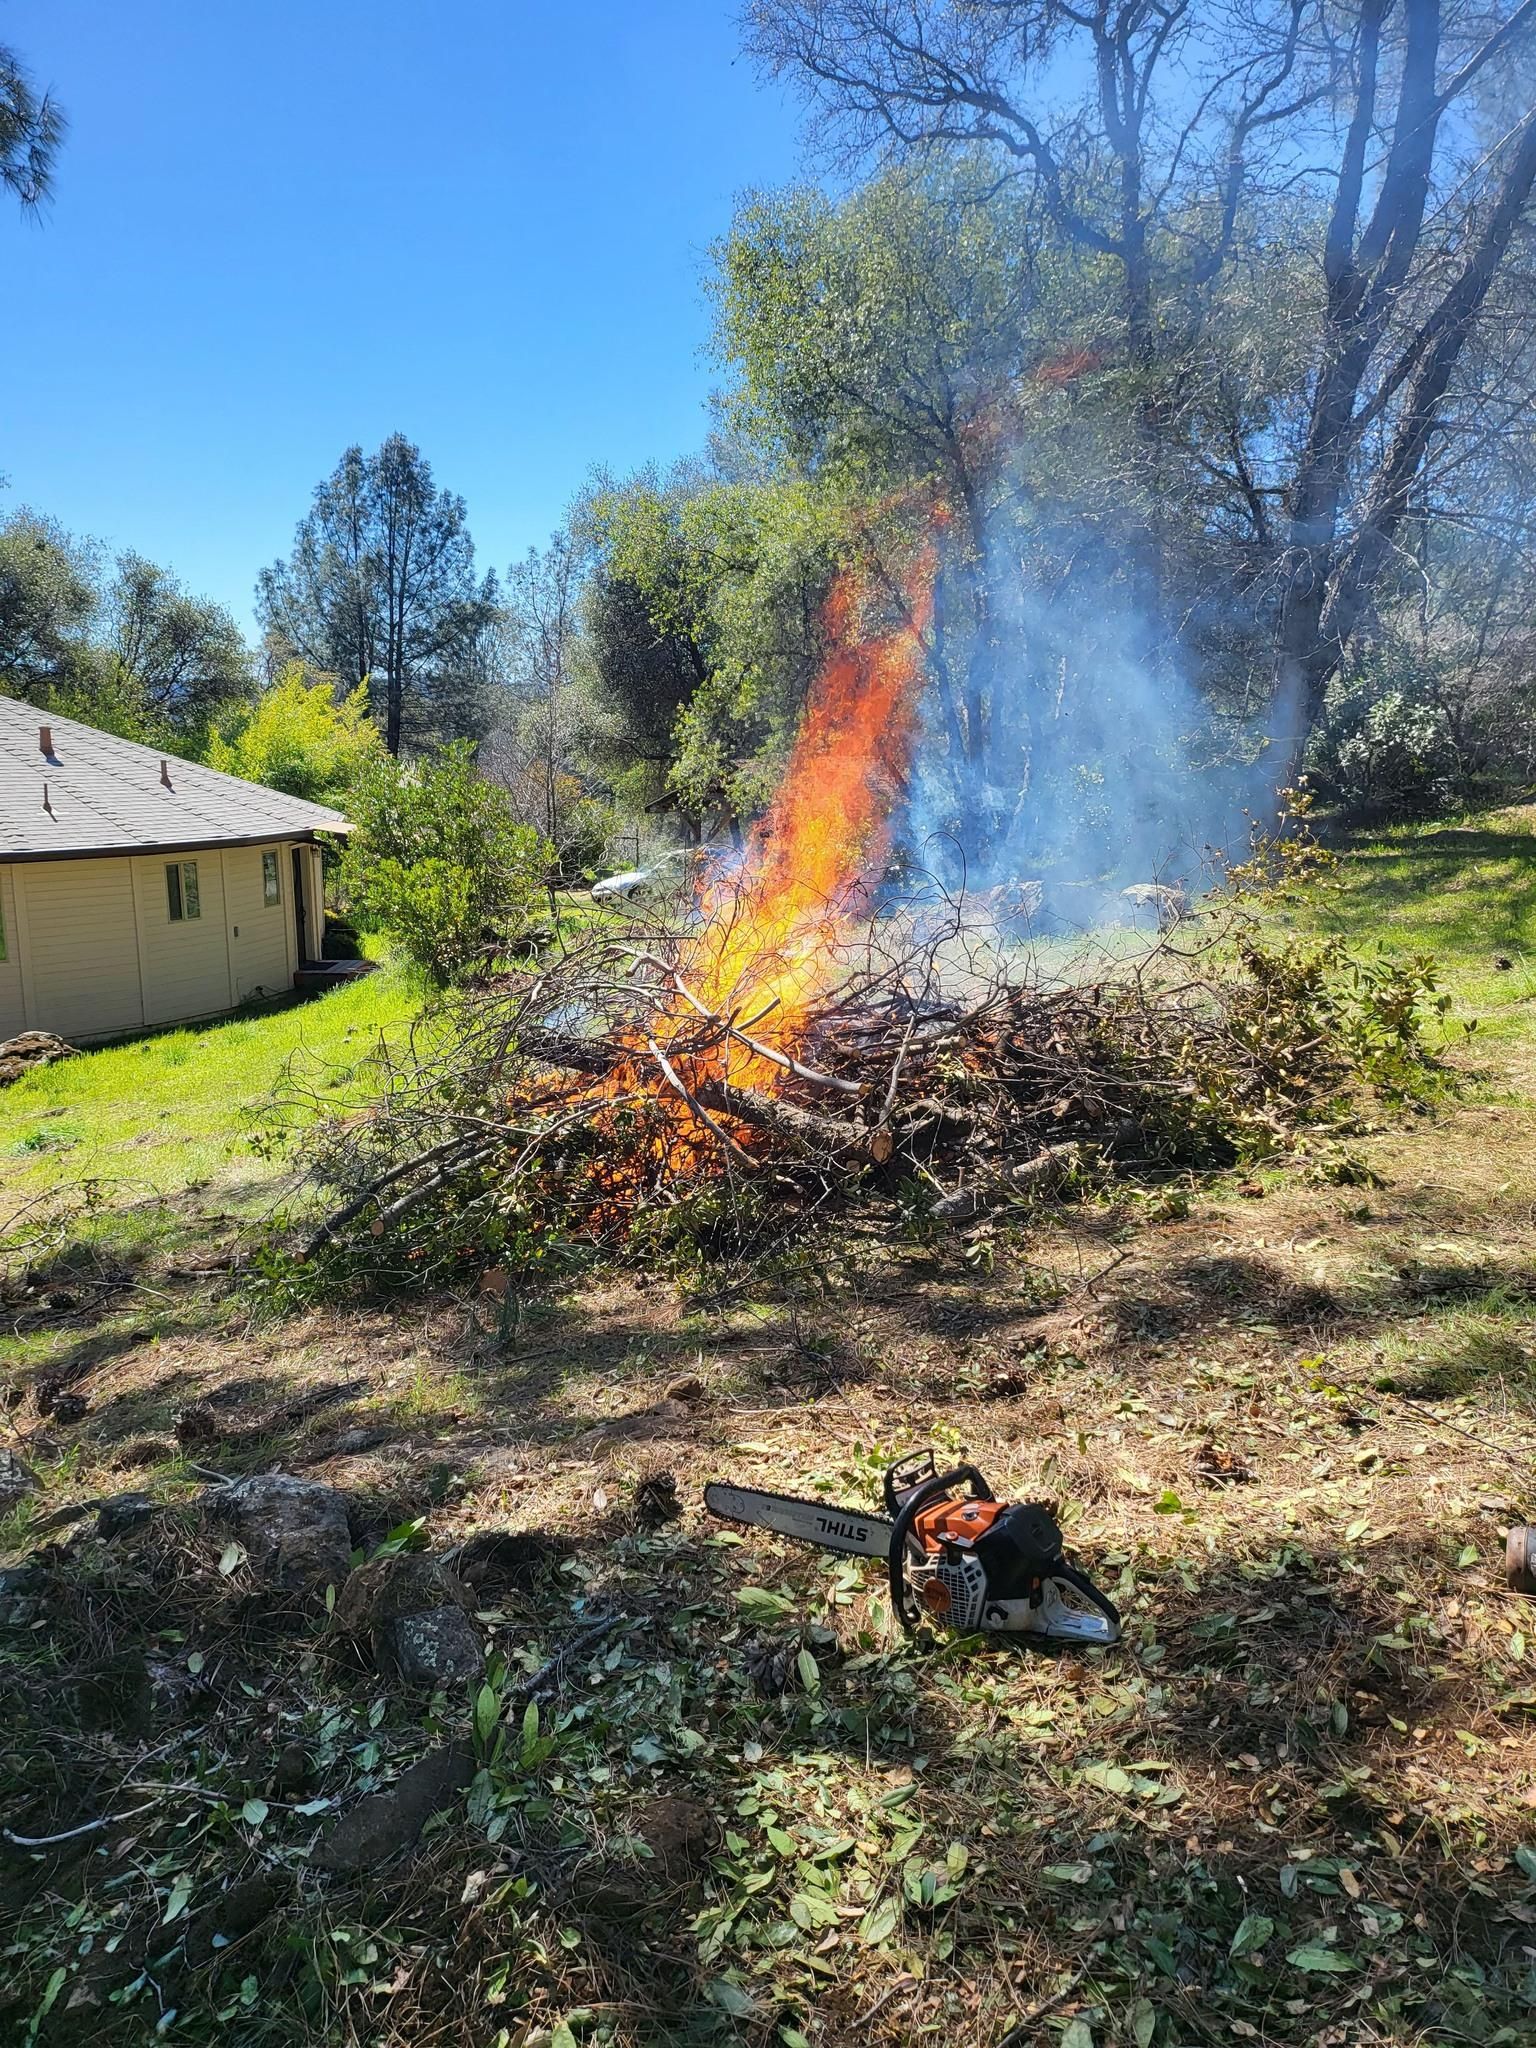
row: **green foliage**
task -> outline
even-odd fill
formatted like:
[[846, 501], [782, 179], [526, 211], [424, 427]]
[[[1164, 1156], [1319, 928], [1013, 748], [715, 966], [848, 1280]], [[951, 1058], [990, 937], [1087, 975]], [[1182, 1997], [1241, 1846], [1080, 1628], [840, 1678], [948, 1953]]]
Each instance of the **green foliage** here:
[[54, 161], [67, 124], [62, 110], [50, 91], [38, 92], [15, 49], [0, 44], [0, 183], [17, 199], [24, 212], [38, 207], [52, 191]]
[[98, 604], [99, 562], [94, 554], [52, 521], [21, 508], [0, 526], [0, 680], [6, 691], [36, 700], [37, 693], [72, 677], [83, 660], [88, 632]]
[[341, 806], [361, 773], [383, 751], [380, 736], [369, 718], [366, 687], [361, 685], [338, 699], [332, 678], [311, 676], [301, 663], [292, 663], [237, 721], [211, 736], [205, 758], [210, 767], [318, 803]]
[[983, 165], [966, 162], [882, 176], [836, 201], [807, 186], [747, 199], [716, 255], [717, 351], [739, 378], [728, 402], [732, 420], [749, 439], [776, 448], [810, 471], [835, 474], [854, 488], [887, 487], [955, 466], [957, 433], [1016, 376], [1041, 346], [1066, 347], [1091, 313], [1090, 295], [1052, 306], [1053, 329], [1046, 344], [1031, 318], [1042, 288], [1025, 202], [1017, 187], [976, 204]]
[[252, 684], [249, 654], [233, 619], [221, 606], [191, 596], [171, 574], [130, 551], [109, 569], [100, 549], [71, 536], [55, 523], [21, 509], [0, 528], [0, 687], [56, 712], [132, 740], [199, 752], [213, 719], [249, 695]]
[[744, 817], [760, 812], [779, 777], [804, 694], [821, 652], [820, 606], [837, 561], [848, 548], [847, 510], [834, 495], [790, 474], [730, 479], [685, 470], [664, 483], [648, 473], [598, 493], [587, 511], [600, 566], [588, 607], [598, 688], [618, 714], [609, 752], [617, 787], [638, 804], [669, 794], [686, 817], [699, 821], [712, 811]]
[[1453, 662], [1391, 641], [1361, 652], [1329, 689], [1308, 757], [1322, 792], [1348, 805], [1391, 817], [1420, 814], [1444, 805], [1463, 782], [1464, 760], [1449, 695], [1455, 690]]
[[1324, 941], [1299, 940], [1294, 933], [1267, 933], [1255, 926], [1237, 932], [1236, 951], [1245, 974], [1232, 1003], [1233, 1028], [1251, 1044], [1263, 1079], [1265, 1108], [1296, 1098], [1336, 1077], [1341, 1085], [1356, 1075], [1389, 1094], [1411, 1094], [1424, 1086], [1428, 1071], [1421, 1027], [1426, 1014], [1446, 1014], [1451, 997], [1439, 991], [1436, 964], [1429, 954], [1398, 955], [1383, 948], [1371, 953], [1346, 953]]
[[366, 763], [354, 784], [349, 810], [354, 829], [341, 865], [341, 888], [361, 922], [388, 934], [440, 987], [462, 979], [471, 969], [517, 941], [527, 931], [552, 854], [533, 828], [515, 823], [504, 791], [477, 774], [472, 745], [461, 741], [408, 765], [383, 756]]

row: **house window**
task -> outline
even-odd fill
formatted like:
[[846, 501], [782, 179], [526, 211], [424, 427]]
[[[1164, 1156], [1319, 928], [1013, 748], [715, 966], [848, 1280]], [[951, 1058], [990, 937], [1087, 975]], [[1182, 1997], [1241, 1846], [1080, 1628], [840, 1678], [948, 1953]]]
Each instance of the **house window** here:
[[265, 906], [274, 906], [280, 904], [279, 857], [276, 850], [262, 852], [263, 901]]
[[194, 860], [167, 864], [165, 869], [168, 900], [168, 913], [171, 921], [200, 919], [200, 903], [197, 864]]

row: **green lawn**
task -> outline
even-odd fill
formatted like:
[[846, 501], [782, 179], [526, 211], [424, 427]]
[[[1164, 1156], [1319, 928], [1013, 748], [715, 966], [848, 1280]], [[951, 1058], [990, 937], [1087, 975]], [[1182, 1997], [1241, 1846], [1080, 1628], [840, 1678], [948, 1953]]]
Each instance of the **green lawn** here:
[[99, 1183], [107, 1210], [177, 1201], [191, 1190], [220, 1203], [247, 1201], [273, 1182], [274, 1167], [250, 1146], [260, 1113], [288, 1072], [324, 1089], [344, 1088], [381, 1042], [404, 1034], [422, 1004], [422, 988], [406, 968], [387, 961], [376, 974], [318, 996], [261, 1012], [147, 1034], [36, 1071], [0, 1094], [0, 1232], [8, 1215], [40, 1195], [89, 1181]]
[[1355, 946], [1378, 941], [1398, 950], [1433, 953], [1444, 985], [1455, 998], [1454, 1019], [1477, 1018], [1480, 1033], [1503, 1038], [1525, 1037], [1536, 1020], [1536, 805], [1352, 835], [1333, 886], [1319, 892], [1309, 906], [1309, 921]]

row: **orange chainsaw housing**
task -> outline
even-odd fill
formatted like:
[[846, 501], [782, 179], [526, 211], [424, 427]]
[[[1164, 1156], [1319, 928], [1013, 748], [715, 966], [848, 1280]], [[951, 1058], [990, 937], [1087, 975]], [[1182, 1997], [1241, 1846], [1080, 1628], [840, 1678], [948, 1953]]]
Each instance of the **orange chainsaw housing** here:
[[[943, 1552], [946, 1546], [956, 1544], [970, 1548], [991, 1526], [1006, 1505], [994, 1499], [954, 1498], [939, 1500], [917, 1512], [911, 1530], [929, 1556]], [[941, 1569], [923, 1581], [917, 1595], [935, 1618], [947, 1619], [954, 1604], [955, 1591], [947, 1581], [949, 1574]]]
[[973, 1542], [987, 1530], [1006, 1505], [995, 1500], [949, 1498], [919, 1510], [913, 1521], [913, 1530], [925, 1549], [936, 1549], [946, 1542]]

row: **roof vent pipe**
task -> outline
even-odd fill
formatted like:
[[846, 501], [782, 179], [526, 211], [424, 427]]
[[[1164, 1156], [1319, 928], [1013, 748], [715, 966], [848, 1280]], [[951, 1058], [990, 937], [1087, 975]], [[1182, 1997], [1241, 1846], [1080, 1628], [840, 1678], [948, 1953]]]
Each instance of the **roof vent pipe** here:
[[166, 757], [161, 757], [160, 766], [160, 780], [162, 785], [168, 789], [174, 789]]
[[45, 782], [43, 789], [43, 795], [42, 806], [45, 811], [53, 816], [53, 809], [50, 798], [48, 786]]
[[43, 756], [51, 758], [54, 752], [51, 726], [44, 724], [39, 726], [39, 750]]

